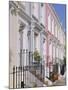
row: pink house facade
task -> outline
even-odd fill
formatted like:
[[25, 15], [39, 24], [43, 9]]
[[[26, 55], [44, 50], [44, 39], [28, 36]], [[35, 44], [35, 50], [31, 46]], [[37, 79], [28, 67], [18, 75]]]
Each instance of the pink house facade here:
[[46, 76], [49, 77], [50, 75], [50, 73], [54, 72], [58, 72], [58, 74], [60, 74], [61, 68], [61, 63], [63, 63], [63, 59], [65, 54], [65, 48], [64, 50], [65, 44], [65, 34], [59, 20], [59, 18], [56, 13], [54, 9], [51, 4], [45, 4], [45, 12], [46, 10], [45, 18], [46, 16], [45, 21], [45, 30], [47, 34], [47, 41], [46, 39], [47, 46], [46, 44], [47, 51], [46, 49], [47, 54], [47, 58], [45, 62], [47, 63], [45, 63], [46, 67]]

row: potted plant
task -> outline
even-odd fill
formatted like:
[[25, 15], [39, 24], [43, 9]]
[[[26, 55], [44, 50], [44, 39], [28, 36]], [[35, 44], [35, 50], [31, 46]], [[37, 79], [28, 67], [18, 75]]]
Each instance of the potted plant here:
[[53, 72], [51, 77], [49, 78], [54, 82], [56, 80], [58, 80], [58, 74]]
[[58, 80], [58, 74], [56, 72], [54, 75], [54, 80]]
[[40, 53], [36, 50], [35, 50], [33, 55], [34, 57], [35, 63], [40, 63], [41, 58]]

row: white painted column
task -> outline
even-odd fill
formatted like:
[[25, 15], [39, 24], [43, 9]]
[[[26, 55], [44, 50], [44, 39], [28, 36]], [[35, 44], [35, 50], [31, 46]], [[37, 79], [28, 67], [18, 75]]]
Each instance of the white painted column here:
[[40, 53], [43, 59], [43, 35], [41, 31], [40, 33]]
[[60, 69], [60, 65], [59, 63], [58, 69], [58, 73], [59, 75], [61, 70]]
[[47, 66], [46, 69], [46, 76], [49, 77], [49, 66]]
[[20, 64], [20, 33], [19, 32], [20, 26], [19, 22], [17, 26], [18, 27], [17, 32], [17, 66], [21, 65]]
[[40, 53], [40, 33], [39, 31], [37, 38], [37, 49]]
[[[59, 75], [60, 73], [60, 60], [59, 61], [58, 72]], [[60, 53], [61, 55], [60, 49], [60, 45], [58, 49], [59, 49], [58, 58], [59, 56], [59, 60], [60, 58]]]
[[34, 29], [32, 28], [31, 40], [31, 51], [34, 52]]
[[25, 50], [24, 53], [23, 58], [24, 56], [23, 60], [24, 58], [24, 66], [26, 66], [28, 62], [26, 51], [28, 50], [28, 36], [27, 35], [28, 29], [27, 25], [26, 25], [23, 31], [23, 49]]

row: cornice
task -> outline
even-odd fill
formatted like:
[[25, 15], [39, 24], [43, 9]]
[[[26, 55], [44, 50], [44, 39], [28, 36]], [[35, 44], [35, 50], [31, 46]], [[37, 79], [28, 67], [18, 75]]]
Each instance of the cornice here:
[[18, 7], [23, 8], [21, 9], [25, 10], [25, 6], [21, 3], [23, 1], [16, 1], [18, 5]]
[[31, 23], [32, 19], [31, 17], [27, 15], [25, 11], [20, 8], [18, 8], [18, 15], [20, 15], [20, 17], [24, 19], [28, 22]]
[[40, 32], [42, 29], [41, 25], [37, 22], [33, 22], [34, 28], [34, 29], [38, 29]]
[[9, 9], [11, 9], [11, 13], [17, 15], [17, 14], [22, 18], [26, 20], [26, 21], [30, 23], [32, 19], [31, 18], [28, 14], [27, 16], [27, 12], [26, 14], [25, 9], [22, 4], [18, 1], [14, 2], [16, 1], [10, 1], [9, 4]]
[[45, 30], [43, 28], [42, 32], [44, 36], [45, 35], [47, 38], [47, 34]]
[[62, 25], [61, 24], [59, 17], [56, 12], [53, 6], [51, 5], [53, 4], [49, 4], [49, 5], [51, 8], [55, 16], [56, 20], [62, 29], [62, 30], [64, 33], [64, 29]]

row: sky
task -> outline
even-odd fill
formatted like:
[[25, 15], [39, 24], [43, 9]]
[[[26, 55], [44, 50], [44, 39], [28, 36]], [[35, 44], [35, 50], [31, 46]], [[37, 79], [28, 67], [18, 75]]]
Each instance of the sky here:
[[66, 30], [66, 5], [64, 4], [53, 4], [53, 6], [56, 12], [59, 17], [61, 23], [64, 29], [65, 32]]

